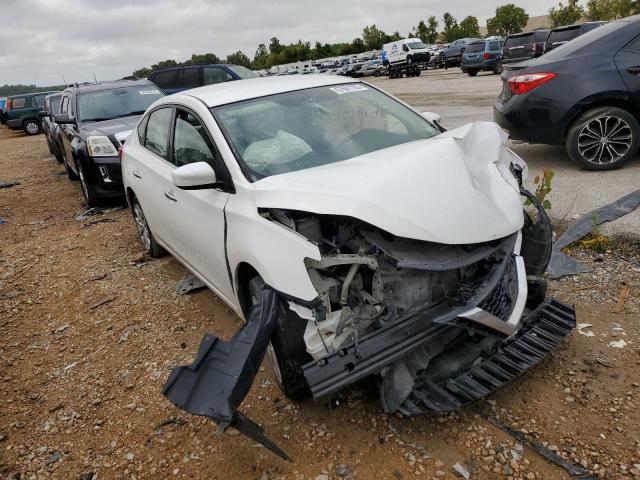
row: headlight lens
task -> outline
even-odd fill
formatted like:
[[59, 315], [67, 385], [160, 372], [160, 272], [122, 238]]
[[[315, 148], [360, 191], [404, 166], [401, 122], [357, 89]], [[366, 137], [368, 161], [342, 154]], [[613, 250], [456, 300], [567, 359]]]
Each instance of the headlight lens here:
[[86, 142], [89, 155], [93, 157], [98, 157], [117, 156], [117, 151], [115, 147], [109, 138], [105, 136], [92, 136], [87, 138]]

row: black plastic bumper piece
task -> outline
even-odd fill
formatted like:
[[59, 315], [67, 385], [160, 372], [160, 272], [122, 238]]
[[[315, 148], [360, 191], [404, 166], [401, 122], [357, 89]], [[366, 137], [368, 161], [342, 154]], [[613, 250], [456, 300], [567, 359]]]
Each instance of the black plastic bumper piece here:
[[552, 299], [547, 299], [525, 319], [525, 323], [518, 333], [501, 344], [495, 353], [482, 357], [471, 367], [440, 383], [434, 383], [429, 378], [417, 377], [412, 391], [398, 410], [401, 414], [414, 415], [429, 411], [442, 412], [455, 410], [467, 403], [480, 399], [521, 375], [541, 361], [549, 352], [557, 347], [576, 325], [575, 311], [572, 307]]
[[246, 325], [238, 331], [228, 343], [210, 334], [205, 335], [200, 344], [196, 358], [192, 364], [174, 368], [161, 392], [176, 406], [192, 414], [210, 417], [223, 428], [233, 427], [272, 451], [283, 459], [289, 460], [287, 454], [274, 442], [264, 435], [263, 429], [238, 411], [238, 407], [247, 394], [260, 367], [270, 340], [276, 319], [278, 298], [273, 290], [266, 288], [262, 291], [262, 298], [260, 304], [252, 308], [248, 316]]

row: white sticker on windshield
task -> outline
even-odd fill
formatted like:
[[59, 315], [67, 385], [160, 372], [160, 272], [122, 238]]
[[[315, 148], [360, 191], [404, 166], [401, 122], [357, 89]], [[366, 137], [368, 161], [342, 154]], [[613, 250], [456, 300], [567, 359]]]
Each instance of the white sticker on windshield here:
[[141, 90], [137, 92], [141, 95], [156, 95], [160, 94], [159, 90]]
[[334, 91], [337, 95], [359, 91], [364, 91], [368, 90], [364, 85], [358, 84], [348, 84], [346, 85], [338, 86], [334, 87], [330, 87], [330, 90]]

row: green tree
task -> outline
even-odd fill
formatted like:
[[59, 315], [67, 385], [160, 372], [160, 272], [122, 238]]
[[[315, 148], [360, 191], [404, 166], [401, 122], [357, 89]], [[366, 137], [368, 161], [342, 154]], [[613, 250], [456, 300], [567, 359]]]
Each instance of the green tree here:
[[221, 63], [221, 59], [213, 53], [206, 53], [204, 54], [192, 54], [190, 59], [182, 63], [182, 65], [201, 65]]
[[361, 38], [356, 38], [352, 41], [351, 45], [353, 50], [353, 53], [361, 53], [366, 51], [367, 47], [363, 39]]
[[252, 62], [252, 68], [259, 69], [265, 69], [270, 67], [269, 62], [269, 52], [265, 44], [259, 44], [254, 55], [254, 58]]
[[414, 37], [414, 36], [418, 38], [424, 43], [428, 43], [428, 28], [424, 20], [420, 20], [416, 28], [415, 26], [412, 33], [410, 33], [410, 37]]
[[589, 0], [587, 3], [587, 7], [585, 15], [588, 19], [593, 21], [598, 20], [609, 20], [626, 17], [638, 13], [638, 3], [633, 0]]
[[437, 41], [438, 35], [438, 22], [435, 16], [430, 16], [427, 20], [427, 34], [426, 39], [428, 44], [433, 44]]
[[241, 51], [238, 51], [231, 54], [227, 55], [225, 63], [230, 64], [240, 65], [249, 68], [251, 67], [251, 61], [248, 56]]
[[457, 21], [449, 12], [445, 12], [443, 16], [444, 24], [444, 29], [442, 33], [443, 40], [448, 43], [453, 41], [461, 37], [459, 31], [459, 27]]
[[283, 47], [280, 42], [278, 38], [274, 37], [273, 36], [270, 40], [269, 48], [269, 52], [274, 55], [278, 54], [282, 51]]
[[381, 48], [388, 36], [374, 24], [370, 26], [367, 26], [363, 29], [362, 38], [368, 50], [376, 50]]
[[514, 4], [508, 4], [496, 8], [495, 16], [487, 20], [487, 27], [489, 35], [500, 35], [504, 36], [509, 34], [521, 32], [526, 25], [529, 18], [529, 16], [523, 8], [515, 6]]
[[478, 21], [475, 16], [467, 16], [460, 22], [459, 27], [459, 34], [461, 38], [480, 38], [480, 31]]
[[559, 3], [557, 8], [555, 7], [550, 8], [549, 13], [549, 17], [552, 27], [574, 24], [584, 15], [584, 8], [578, 4], [577, 0], [569, 0], [566, 6], [561, 2]]

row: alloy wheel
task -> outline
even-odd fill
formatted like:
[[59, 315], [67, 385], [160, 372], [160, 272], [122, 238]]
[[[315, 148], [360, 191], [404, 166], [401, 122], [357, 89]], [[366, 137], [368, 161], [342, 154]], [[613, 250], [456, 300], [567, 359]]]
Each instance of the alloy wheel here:
[[150, 231], [143, 212], [139, 204], [136, 203], [133, 211], [135, 223], [142, 243], [145, 251], [149, 252], [151, 249], [151, 240]]
[[32, 135], [38, 133], [39, 128], [36, 122], [28, 122], [25, 124], [25, 128], [27, 132], [27, 133]]
[[614, 163], [624, 157], [632, 146], [633, 140], [632, 130], [629, 124], [624, 120], [615, 116], [602, 116], [589, 121], [580, 131], [578, 138], [578, 150], [581, 156], [588, 162], [601, 165]]

